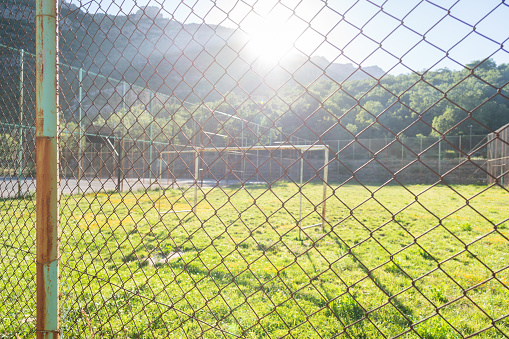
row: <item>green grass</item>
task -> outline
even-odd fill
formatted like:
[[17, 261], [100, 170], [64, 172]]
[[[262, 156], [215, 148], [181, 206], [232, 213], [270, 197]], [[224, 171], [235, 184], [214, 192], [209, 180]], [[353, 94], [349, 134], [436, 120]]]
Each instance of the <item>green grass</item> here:
[[[200, 194], [196, 213], [158, 214], [159, 191], [62, 196], [61, 201], [61, 327], [68, 337], [111, 338], [198, 338], [276, 338], [285, 336], [304, 338], [366, 338], [391, 337], [403, 333], [402, 338], [460, 338], [481, 331], [478, 338], [503, 338], [509, 334], [508, 304], [509, 300], [509, 271], [507, 267], [509, 250], [507, 214], [509, 195], [505, 190], [480, 186], [389, 186], [383, 187], [350, 185], [328, 190], [326, 228], [305, 229], [300, 240], [296, 224], [299, 213], [299, 194], [294, 184], [282, 183], [271, 187], [257, 186], [204, 189]], [[3, 260], [0, 269], [3, 273], [0, 290], [14, 289], [14, 293], [1, 292], [0, 333], [12, 338], [14, 331], [29, 338], [36, 323], [19, 320], [32, 317], [34, 304], [33, 291], [34, 258], [20, 251], [11, 250], [17, 264]], [[33, 201], [11, 200], [3, 202], [1, 242], [35, 252], [28, 239], [34, 239]], [[303, 226], [321, 222], [322, 185], [308, 184], [303, 190]], [[168, 189], [161, 202], [162, 210], [189, 210], [194, 192]], [[159, 260], [175, 253], [181, 254], [166, 262]], [[4, 245], [1, 255], [10, 251]]]

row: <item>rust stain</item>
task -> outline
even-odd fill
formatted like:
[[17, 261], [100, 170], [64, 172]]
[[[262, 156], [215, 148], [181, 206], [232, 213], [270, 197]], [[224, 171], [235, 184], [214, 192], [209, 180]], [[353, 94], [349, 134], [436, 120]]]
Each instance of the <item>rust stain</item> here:
[[37, 338], [58, 338], [58, 333], [53, 331], [47, 331], [47, 324], [51, 322], [55, 315], [47, 314], [50, 303], [49, 299], [55, 296], [48, 295], [51, 285], [57, 283], [54, 281], [45, 281], [51, 278], [47, 277], [48, 269], [58, 258], [58, 172], [57, 158], [58, 152], [57, 147], [56, 138], [37, 136], [36, 139], [37, 169], [36, 192], [36, 215], [37, 233], [36, 246], [37, 259], [36, 270], [37, 292], [36, 296], [37, 304]]
[[39, 263], [44, 263], [57, 259], [58, 217], [58, 186], [57, 149], [56, 138], [42, 137], [38, 136], [36, 140], [37, 172], [36, 190], [37, 232], [37, 258]]
[[[47, 321], [47, 315], [43, 306], [46, 302], [47, 298], [45, 289], [39, 287], [45, 285], [44, 265], [38, 262], [36, 265], [36, 281], [37, 287], [36, 302], [36, 314], [37, 312], [36, 327], [37, 331], [45, 330], [45, 325]], [[40, 334], [37, 334], [38, 339]]]

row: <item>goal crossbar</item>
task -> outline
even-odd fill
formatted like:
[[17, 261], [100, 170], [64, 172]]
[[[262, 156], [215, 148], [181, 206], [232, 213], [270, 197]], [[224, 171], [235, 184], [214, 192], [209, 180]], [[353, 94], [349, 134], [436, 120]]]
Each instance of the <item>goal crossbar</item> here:
[[271, 150], [275, 151], [282, 150], [301, 150], [301, 152], [316, 151], [323, 151], [329, 148], [325, 145], [279, 145], [277, 146], [245, 146], [225, 147], [221, 148], [209, 147], [204, 148], [202, 147], [198, 147], [190, 149], [189, 148], [185, 148], [181, 150], [169, 151], [163, 151], [159, 154], [171, 154], [190, 153], [213, 152], [219, 152], [250, 151], [264, 151]]

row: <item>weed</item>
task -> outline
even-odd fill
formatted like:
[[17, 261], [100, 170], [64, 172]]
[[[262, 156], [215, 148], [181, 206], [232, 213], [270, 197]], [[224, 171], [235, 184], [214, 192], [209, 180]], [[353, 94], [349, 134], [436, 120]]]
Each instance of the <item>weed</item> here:
[[354, 298], [350, 294], [346, 294], [334, 300], [325, 300], [330, 315], [331, 314], [343, 324], [347, 330], [347, 332], [351, 333], [357, 338], [362, 338], [366, 336], [363, 330], [363, 321], [355, 323], [365, 317], [365, 311]]
[[417, 326], [417, 331], [420, 337], [424, 339], [452, 339], [461, 338], [462, 336], [457, 333], [454, 329], [441, 318], [436, 316]]
[[134, 228], [129, 231], [127, 233], [128, 237], [130, 235], [139, 233], [138, 229], [136, 228]]
[[275, 252], [278, 248], [280, 246], [279, 242], [275, 241], [259, 241], [257, 244], [257, 249], [264, 252]]
[[446, 303], [448, 302], [448, 298], [446, 297], [441, 289], [436, 287], [430, 286], [431, 294], [432, 298], [437, 301], [441, 303]]
[[468, 232], [472, 231], [472, 225], [469, 223], [465, 223], [460, 225], [460, 229], [463, 231]]
[[250, 243], [247, 241], [245, 241], [240, 243], [239, 242], [238, 247], [245, 249], [248, 249], [250, 247]]
[[427, 251], [421, 248], [419, 248], [418, 252], [420, 256], [426, 260], [434, 260], [434, 257]]
[[398, 274], [403, 274], [403, 272], [400, 268], [401, 263], [398, 260], [394, 259], [393, 260], [384, 266], [385, 271], [389, 273]]
[[342, 319], [348, 319], [352, 323], [361, 319], [365, 316], [365, 312], [361, 306], [357, 303], [353, 297], [348, 294], [340, 297], [340, 312], [339, 314]]
[[138, 258], [135, 251], [134, 251], [129, 254], [124, 256], [122, 259], [123, 262], [126, 263], [134, 261]]

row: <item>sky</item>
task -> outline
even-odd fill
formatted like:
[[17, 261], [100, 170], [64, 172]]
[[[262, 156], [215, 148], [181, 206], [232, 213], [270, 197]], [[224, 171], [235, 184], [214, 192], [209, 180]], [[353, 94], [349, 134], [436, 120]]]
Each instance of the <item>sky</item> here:
[[142, 7], [147, 5], [162, 8], [161, 13], [163, 17], [175, 19], [183, 23], [204, 23], [242, 30], [252, 38], [251, 46], [264, 58], [279, 58], [289, 52], [297, 51], [306, 55], [323, 56], [331, 62], [368, 66], [376, 65], [393, 74], [407, 73], [411, 71], [444, 68], [459, 69], [472, 61], [491, 57], [498, 63], [509, 63], [509, 6], [501, 0], [349, 0], [209, 0], [147, 0], [101, 1], [71, 0], [71, 2], [92, 13], [127, 14], [135, 13]]

